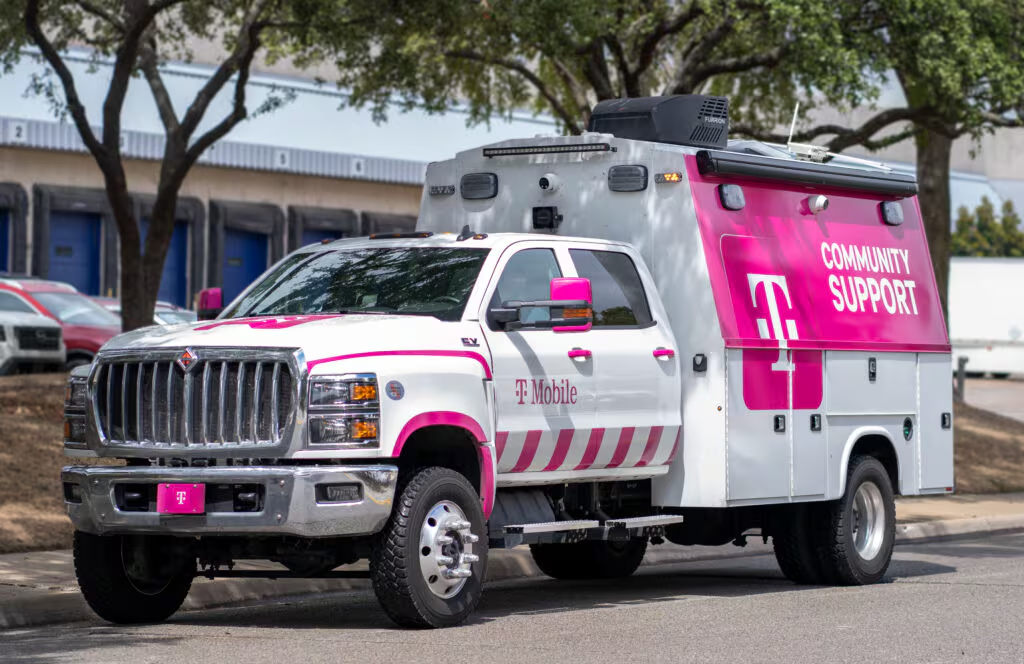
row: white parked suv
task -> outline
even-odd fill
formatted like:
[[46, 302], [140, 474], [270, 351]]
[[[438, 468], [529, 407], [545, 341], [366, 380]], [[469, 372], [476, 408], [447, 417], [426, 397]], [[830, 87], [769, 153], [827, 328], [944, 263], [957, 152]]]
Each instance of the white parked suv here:
[[6, 375], [24, 371], [62, 371], [67, 357], [60, 324], [49, 318], [34, 314], [0, 311], [0, 375]]

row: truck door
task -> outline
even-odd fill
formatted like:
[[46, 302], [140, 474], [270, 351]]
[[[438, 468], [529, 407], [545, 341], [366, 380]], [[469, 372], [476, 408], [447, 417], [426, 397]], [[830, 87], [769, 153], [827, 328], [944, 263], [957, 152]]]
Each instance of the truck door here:
[[669, 461], [675, 447], [681, 424], [681, 392], [678, 353], [673, 336], [665, 323], [656, 321], [637, 266], [628, 254], [602, 246], [594, 249], [572, 248], [569, 253], [577, 276], [589, 279], [592, 287], [594, 322], [586, 342], [592, 356], [593, 373], [597, 376], [594, 427], [603, 431], [602, 442], [590, 468], [626, 469], [638, 467], [663, 465]]
[[[496, 279], [488, 287], [480, 319], [491, 353], [497, 420], [495, 444], [502, 484], [514, 483], [518, 473], [541, 471], [572, 470], [580, 464], [592, 429], [595, 385], [592, 367], [585, 359], [569, 357], [575, 347], [583, 347], [590, 332], [557, 333], [552, 330], [532, 329], [508, 332], [500, 328], [488, 315], [489, 310], [507, 301], [548, 300], [550, 295], [550, 280], [564, 275], [554, 249], [529, 242], [511, 246], [499, 262]], [[539, 320], [549, 315], [547, 309], [528, 309], [522, 314]]]

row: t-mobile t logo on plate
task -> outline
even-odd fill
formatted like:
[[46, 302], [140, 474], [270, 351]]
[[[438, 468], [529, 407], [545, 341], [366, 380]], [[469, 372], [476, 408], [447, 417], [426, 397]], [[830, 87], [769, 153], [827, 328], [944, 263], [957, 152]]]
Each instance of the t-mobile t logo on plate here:
[[748, 348], [743, 349], [743, 396], [745, 405], [752, 410], [785, 410], [791, 406], [796, 409], [812, 409], [820, 406], [823, 394], [822, 353], [816, 350], [792, 350], [789, 342], [801, 339], [801, 334], [810, 329], [809, 321], [813, 313], [807, 292], [801, 292], [800, 282], [795, 282], [785, 274], [784, 255], [775, 241], [764, 238], [725, 236], [723, 240], [723, 258], [741, 340], [758, 339], [775, 342], [774, 347]]

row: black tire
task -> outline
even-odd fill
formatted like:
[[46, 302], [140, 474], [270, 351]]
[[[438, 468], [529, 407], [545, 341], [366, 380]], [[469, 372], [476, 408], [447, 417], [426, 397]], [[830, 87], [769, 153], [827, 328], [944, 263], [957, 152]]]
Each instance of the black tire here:
[[[824, 582], [839, 585], [866, 585], [875, 583], [882, 579], [891, 561], [895, 537], [895, 513], [894, 492], [889, 475], [879, 460], [869, 456], [856, 456], [849, 461], [845, 495], [839, 500], [822, 505], [825, 518], [818, 521], [824, 530], [820, 532], [818, 555]], [[858, 492], [864, 486], [865, 495], [876, 495], [875, 518], [885, 520], [869, 531], [864, 523], [858, 523], [855, 507]], [[869, 548], [867, 557], [858, 550], [858, 544], [867, 532], [875, 532], [877, 552]], [[866, 510], [861, 509], [861, 520], [866, 522], [865, 516]]]
[[559, 580], [604, 579], [624, 578], [633, 574], [642, 562], [647, 546], [647, 539], [634, 538], [623, 542], [595, 541], [586, 541], [569, 544], [535, 544], [530, 547], [532, 556], [539, 569], [546, 575]]
[[1011, 373], [1005, 372], [996, 372], [991, 374], [993, 379], [1002, 380], [1008, 379]]
[[[427, 467], [414, 472], [401, 484], [391, 516], [375, 541], [370, 560], [370, 572], [374, 591], [384, 611], [399, 626], [417, 628], [438, 628], [458, 625], [470, 615], [481, 599], [487, 564], [487, 533], [479, 496], [464, 476], [452, 470], [440, 467]], [[420, 558], [423, 554], [420, 545], [421, 529], [425, 527], [430, 510], [445, 501], [456, 504], [470, 523], [470, 534], [479, 538], [472, 546], [472, 553], [480, 559], [468, 565], [472, 575], [449, 597], [438, 596], [431, 588], [420, 567]]]
[[786, 507], [784, 520], [777, 524], [773, 537], [773, 546], [776, 559], [784, 575], [796, 584], [818, 585], [823, 583], [823, 576], [819, 560], [813, 520], [819, 511], [817, 505], [799, 504]]
[[[165, 620], [179, 609], [190, 589], [196, 568], [195, 556], [183, 555], [181, 547], [171, 546], [172, 538], [157, 536], [99, 536], [75, 531], [73, 543], [73, 552], [76, 576], [86, 602], [100, 618], [113, 623], [124, 624], [158, 623]], [[145, 576], [129, 572], [129, 566], [134, 570], [149, 570]]]

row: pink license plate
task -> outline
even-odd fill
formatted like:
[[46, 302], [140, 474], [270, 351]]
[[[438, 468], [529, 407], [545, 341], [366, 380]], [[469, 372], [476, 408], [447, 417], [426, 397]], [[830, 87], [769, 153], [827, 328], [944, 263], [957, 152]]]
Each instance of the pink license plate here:
[[157, 489], [157, 512], [161, 514], [201, 514], [205, 512], [205, 484], [177, 484], [159, 483]]

